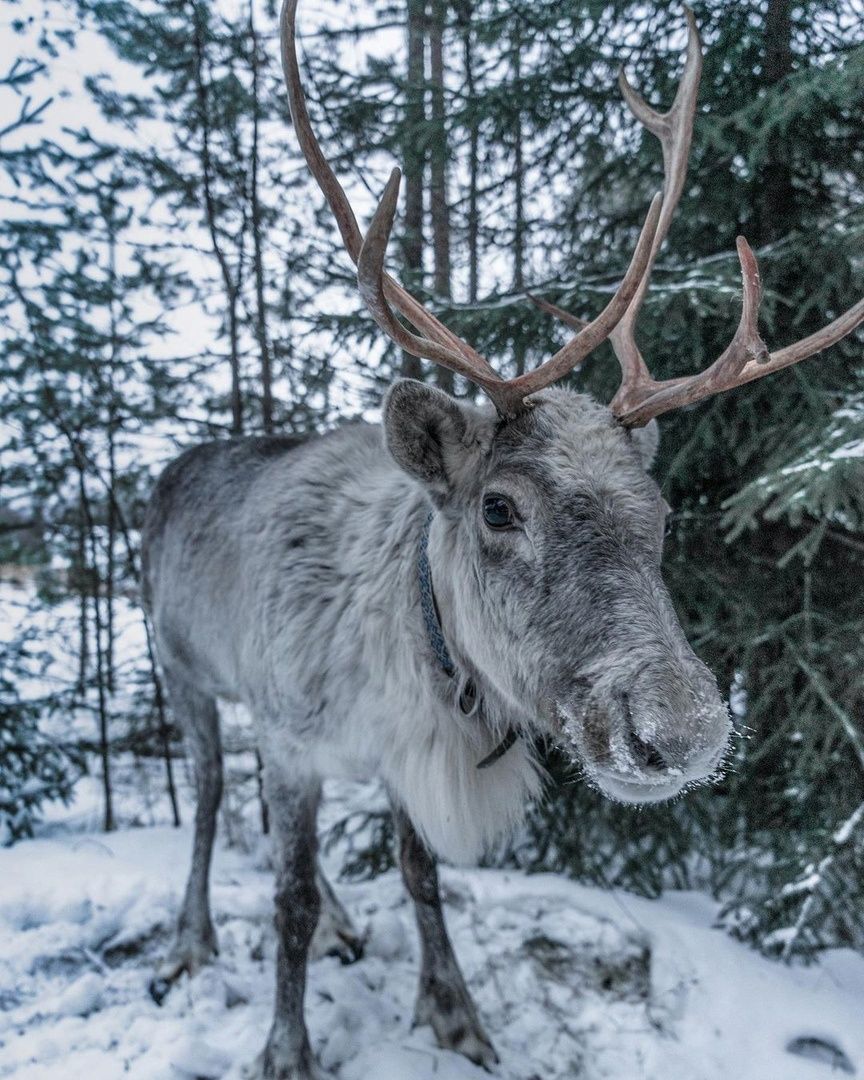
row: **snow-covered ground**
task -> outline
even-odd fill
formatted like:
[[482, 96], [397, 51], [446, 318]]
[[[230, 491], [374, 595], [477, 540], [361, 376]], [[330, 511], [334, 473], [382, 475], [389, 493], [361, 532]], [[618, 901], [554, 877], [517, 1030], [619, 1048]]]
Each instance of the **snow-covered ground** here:
[[[503, 1080], [556, 1080], [603, 1077], [615, 1080], [817, 1080], [844, 1073], [864, 1074], [864, 958], [838, 950], [811, 968], [789, 968], [762, 958], [712, 927], [716, 906], [698, 893], [671, 893], [658, 903], [579, 886], [553, 876], [445, 868], [442, 872], [448, 921], [458, 957], [502, 1062], [494, 1073]], [[253, 854], [220, 846], [215, 859], [212, 897], [222, 951], [217, 964], [177, 986], [160, 1009], [148, 997], [147, 985], [154, 963], [167, 942], [187, 868], [191, 830], [162, 827], [128, 829], [108, 836], [82, 831], [78, 824], [54, 824], [46, 836], [0, 851], [0, 1076], [29, 1080], [235, 1078], [262, 1046], [270, 1021], [273, 975], [272, 880], [263, 847]], [[435, 1045], [431, 1030], [410, 1026], [419, 959], [412, 910], [393, 871], [370, 882], [340, 885], [340, 896], [368, 937], [365, 959], [347, 968], [331, 957], [311, 965], [307, 1002], [309, 1031], [323, 1067], [341, 1080], [481, 1080], [487, 1073]], [[369, 791], [332, 791], [325, 819], [343, 811], [348, 797], [369, 798]], [[327, 858], [335, 877], [339, 851]]]

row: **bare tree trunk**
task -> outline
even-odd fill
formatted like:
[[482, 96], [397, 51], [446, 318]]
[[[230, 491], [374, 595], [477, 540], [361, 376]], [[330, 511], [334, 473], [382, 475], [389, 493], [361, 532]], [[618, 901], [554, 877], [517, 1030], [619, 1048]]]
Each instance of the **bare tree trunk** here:
[[[430, 147], [430, 205], [433, 243], [434, 283], [435, 295], [448, 301], [451, 297], [451, 268], [450, 251], [451, 233], [447, 186], [447, 171], [448, 151], [446, 117], [444, 56], [444, 35], [447, 11], [447, 0], [431, 0], [431, 15], [429, 26], [430, 72], [432, 125]], [[449, 369], [437, 365], [436, 376], [438, 386], [450, 393], [454, 388], [454, 375]]]
[[[776, 240], [788, 233], [790, 222], [797, 220], [796, 206], [798, 202], [790, 164], [782, 138], [775, 135], [769, 138], [764, 162], [760, 171], [757, 200], [758, 230], [756, 242], [765, 243]], [[772, 87], [791, 73], [793, 60], [791, 44], [792, 32], [791, 17], [792, 0], [769, 0], [765, 17], [763, 78], [766, 85]]]
[[98, 699], [100, 755], [102, 766], [104, 805], [103, 831], [109, 832], [115, 829], [111, 775], [109, 721], [109, 713], [105, 682], [104, 659], [102, 644], [102, 627], [98, 594], [99, 582], [98, 573], [94, 572], [94, 612], [97, 673], [97, 691]]
[[87, 526], [90, 565], [88, 575], [92, 583], [91, 596], [93, 605], [99, 730], [99, 749], [102, 768], [103, 792], [103, 831], [109, 832], [115, 829], [111, 775], [108, 702], [106, 694], [103, 643], [103, 627], [100, 600], [100, 579], [95, 526], [86, 486], [85, 474], [82, 462], [87, 458], [83, 451], [78, 457], [79, 496], [82, 514]]
[[109, 479], [107, 516], [106, 563], [105, 587], [106, 617], [106, 632], [105, 655], [107, 687], [110, 694], [115, 692], [114, 637], [116, 516], [115, 508], [117, 476], [116, 454], [117, 399], [116, 394], [116, 368], [119, 355], [119, 343], [115, 302], [117, 284], [116, 267], [116, 241], [115, 200], [116, 180], [112, 184], [111, 198], [106, 220], [109, 236], [109, 322], [110, 347], [107, 394], [108, 402], [107, 432]]
[[[107, 513], [106, 561], [105, 590], [106, 616], [106, 639], [105, 646], [106, 680], [109, 694], [113, 694], [115, 690], [115, 664], [114, 655], [115, 633], [115, 576], [116, 518], [114, 510], [114, 502], [113, 497], [108, 500]], [[109, 464], [109, 483], [112, 496], [116, 489], [117, 473], [114, 428], [114, 406], [109, 411], [108, 442]]]
[[164, 693], [156, 662], [149, 622], [145, 612], [143, 617], [146, 645], [154, 691], [154, 702], [156, 710], [164, 764], [166, 769], [166, 784], [172, 815], [174, 828], [181, 827], [181, 818], [173, 772], [170, 742], [170, 727], [166, 716]]
[[462, 29], [466, 97], [469, 111], [469, 159], [468, 202], [466, 239], [468, 251], [468, 303], [476, 303], [478, 295], [479, 253], [478, 177], [479, 171], [479, 130], [474, 111], [476, 95], [474, 67], [472, 17], [473, 13], [473, 0], [462, 0], [459, 9], [459, 17]]
[[259, 60], [257, 35], [254, 23], [254, 0], [250, 0], [249, 11], [249, 27], [252, 62], [252, 97], [253, 113], [250, 191], [256, 306], [255, 328], [260, 360], [262, 403], [262, 426], [265, 434], [273, 434], [272, 364], [270, 346], [267, 333], [264, 285], [261, 212], [258, 183], [260, 106], [259, 87]]
[[88, 609], [86, 542], [85, 525], [82, 512], [78, 522], [75, 575], [77, 582], [79, 605], [78, 630], [79, 630], [78, 669], [76, 693], [82, 698], [86, 692], [87, 680], [89, 672]]
[[[238, 436], [243, 430], [243, 416], [239, 348], [238, 287], [221, 244], [217, 221], [217, 213], [213, 192], [213, 170], [210, 143], [210, 118], [207, 86], [205, 80], [205, 49], [203, 16], [197, 4], [192, 2], [193, 34], [196, 61], [195, 68], [195, 77], [199, 124], [201, 129], [201, 161], [206, 220], [212, 248], [220, 268], [228, 306], [229, 356], [231, 375], [231, 433]], [[237, 278], [243, 273], [238, 261]]]
[[[272, 363], [269, 340], [267, 335], [262, 242], [261, 210], [258, 184], [260, 111], [258, 42], [254, 21], [254, 0], [249, 1], [249, 30], [252, 55], [252, 90], [253, 120], [251, 158], [250, 194], [253, 249], [253, 266], [256, 299], [255, 330], [259, 352], [262, 401], [262, 427], [266, 436], [273, 433]], [[264, 795], [263, 780], [263, 763], [257, 746], [255, 754], [258, 796], [259, 800], [262, 831], [266, 836], [269, 832], [269, 809]]]
[[[524, 234], [525, 230], [524, 197], [523, 125], [521, 111], [517, 105], [514, 133], [514, 171], [513, 175], [514, 195], [513, 272], [513, 290], [518, 293], [524, 291]], [[513, 75], [514, 97], [517, 102], [521, 99], [521, 35], [516, 29], [513, 45]], [[525, 370], [525, 346], [520, 337], [514, 343], [514, 355], [516, 374], [521, 375]]]
[[264, 793], [263, 774], [263, 762], [260, 754], [260, 750], [256, 747], [255, 751], [257, 792], [259, 803], [262, 833], [268, 835], [270, 830], [269, 807]]
[[[423, 191], [425, 152], [425, 73], [424, 52], [426, 0], [407, 0], [407, 37], [408, 59], [405, 122], [406, 139], [403, 148], [405, 203], [402, 243], [406, 285], [410, 290], [423, 286]], [[419, 359], [407, 353], [403, 353], [402, 374], [412, 378], [422, 378], [423, 370]]]

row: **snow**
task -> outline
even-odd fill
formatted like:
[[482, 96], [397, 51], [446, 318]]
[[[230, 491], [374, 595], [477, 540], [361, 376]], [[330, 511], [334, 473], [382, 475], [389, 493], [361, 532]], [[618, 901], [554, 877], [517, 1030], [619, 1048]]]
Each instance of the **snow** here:
[[861, 803], [852, 814], [834, 833], [833, 838], [835, 845], [840, 846], [848, 842], [864, 816], [864, 803]]
[[[658, 902], [581, 886], [552, 875], [527, 876], [504, 870], [441, 870], [447, 918], [458, 957], [501, 1061], [494, 1074], [502, 1080], [600, 1080], [811, 1080], [864, 1070], [864, 959], [847, 950], [832, 951], [811, 967], [788, 967], [760, 956], [714, 927], [718, 906], [699, 893], [670, 893]], [[147, 995], [147, 980], [169, 936], [187, 869], [191, 830], [156, 827], [128, 829], [106, 836], [82, 833], [55, 821], [48, 834], [0, 852], [0, 1076], [34, 1080], [67, 1080], [71, 1077], [176, 1080], [196, 1077], [235, 1080], [262, 1047], [271, 1019], [273, 970], [272, 875], [257, 852], [217, 846], [213, 876], [213, 903], [221, 949], [217, 963], [174, 988], [160, 1009]], [[337, 884], [340, 897], [368, 936], [365, 958], [347, 968], [331, 957], [311, 964], [306, 1003], [310, 1034], [320, 1063], [337, 1080], [480, 1080], [489, 1074], [436, 1045], [430, 1029], [410, 1026], [420, 956], [412, 911], [395, 871], [369, 882]], [[345, 812], [346, 799], [369, 799], [369, 788], [327, 788], [332, 797], [323, 819]], [[325, 860], [334, 879], [342, 854], [334, 849]]]

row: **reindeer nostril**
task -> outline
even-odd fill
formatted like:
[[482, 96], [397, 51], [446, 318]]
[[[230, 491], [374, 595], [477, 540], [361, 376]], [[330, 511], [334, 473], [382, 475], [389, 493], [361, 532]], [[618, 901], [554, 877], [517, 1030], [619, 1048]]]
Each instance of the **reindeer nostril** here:
[[635, 763], [643, 768], [661, 771], [665, 771], [669, 768], [668, 763], [660, 751], [650, 743], [645, 740], [636, 732], [630, 703], [630, 695], [626, 691], [621, 693], [621, 701], [626, 719], [626, 728], [630, 751]]
[[627, 741], [630, 745], [630, 752], [633, 758], [634, 764], [643, 769], [652, 769], [662, 773], [669, 769], [669, 764], [657, 748], [637, 734], [633, 718], [633, 711], [630, 705], [630, 694], [623, 690], [621, 694], [621, 704], [626, 722]]
[[638, 764], [646, 768], [664, 772], [669, 768], [666, 760], [658, 749], [644, 740], [630, 728], [630, 742], [631, 750]]

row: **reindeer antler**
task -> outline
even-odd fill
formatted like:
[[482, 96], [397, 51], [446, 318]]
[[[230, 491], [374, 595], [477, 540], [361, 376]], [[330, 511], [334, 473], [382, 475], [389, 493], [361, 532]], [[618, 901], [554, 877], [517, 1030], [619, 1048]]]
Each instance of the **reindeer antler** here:
[[[297, 0], [284, 0], [281, 19], [282, 59], [294, 127], [308, 165], [334, 214], [346, 249], [357, 266], [360, 294], [375, 321], [396, 343], [411, 354], [434, 361], [469, 379], [485, 391], [503, 417], [511, 417], [531, 406], [531, 396], [567, 374], [611, 334], [619, 320], [625, 315], [648, 271], [662, 210], [659, 194], [652, 202], [626, 275], [609, 303], [595, 319], [581, 326], [571, 340], [539, 368], [512, 379], [502, 379], [485, 358], [443, 324], [382, 269], [396, 208], [400, 177], [399, 169], [392, 173], [364, 240], [345, 192], [328, 163], [313, 132], [301, 84], [296, 49], [295, 23]], [[400, 323], [392, 308], [402, 314], [421, 334], [414, 334]]]
[[[622, 382], [609, 407], [625, 426], [642, 426], [656, 416], [750, 382], [802, 360], [834, 344], [864, 322], [864, 298], [817, 333], [775, 352], [770, 352], [758, 332], [758, 315], [761, 298], [761, 285], [757, 261], [747, 241], [739, 236], [736, 243], [743, 281], [742, 313], [737, 330], [728, 347], [709, 367], [696, 375], [659, 381], [652, 378], [635, 341], [634, 330], [658, 252], [666, 236], [683, 189], [689, 155], [702, 64], [701, 43], [692, 10], [683, 5], [688, 25], [687, 61], [674, 102], [668, 113], [661, 113], [650, 107], [628, 82], [622, 69], [619, 79], [622, 94], [632, 113], [661, 143], [664, 167], [663, 203], [646, 270], [628, 310], [609, 335], [622, 372]], [[572, 326], [584, 325], [582, 321], [560, 307], [528, 294], [534, 304]]]

